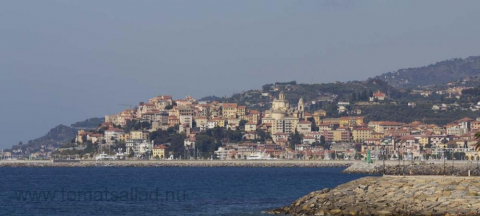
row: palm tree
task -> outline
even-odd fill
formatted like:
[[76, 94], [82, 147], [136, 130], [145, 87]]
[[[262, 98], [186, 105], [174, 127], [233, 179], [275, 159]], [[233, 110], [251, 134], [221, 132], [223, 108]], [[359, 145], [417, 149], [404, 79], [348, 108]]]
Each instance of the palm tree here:
[[477, 140], [477, 143], [475, 145], [475, 150], [478, 150], [476, 151], [480, 150], [480, 131], [478, 132], [476, 132], [474, 138], [475, 136], [475, 140]]

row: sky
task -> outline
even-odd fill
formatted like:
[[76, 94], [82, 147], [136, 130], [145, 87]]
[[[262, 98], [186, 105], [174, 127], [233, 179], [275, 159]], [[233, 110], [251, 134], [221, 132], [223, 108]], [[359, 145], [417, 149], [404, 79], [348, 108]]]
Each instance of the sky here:
[[447, 59], [480, 55], [480, 12], [480, 1], [422, 0], [380, 1], [320, 0], [309, 1], [257, 0], [236, 1], [224, 0], [184, 1], [66, 0], [56, 1], [15, 0], [11, 1], [0, 1], [0, 124], [0, 147], [4, 148], [42, 136], [58, 124], [69, 124], [89, 118], [113, 114], [127, 108], [119, 104], [135, 104], [161, 94], [169, 94], [178, 99], [190, 95], [197, 98], [210, 95], [224, 96], [250, 89], [260, 89], [263, 84], [295, 80], [300, 83], [323, 83], [337, 81], [361, 80], [401, 68], [424, 66]]

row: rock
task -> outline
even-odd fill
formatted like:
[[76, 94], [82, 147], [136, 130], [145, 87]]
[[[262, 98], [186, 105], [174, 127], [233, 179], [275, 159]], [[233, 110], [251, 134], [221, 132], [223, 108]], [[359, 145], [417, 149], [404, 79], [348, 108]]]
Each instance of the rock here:
[[438, 178], [434, 177], [395, 177], [385, 176], [383, 177], [367, 177], [352, 181], [332, 189], [327, 189], [320, 191], [313, 192], [305, 196], [294, 202], [291, 206], [283, 208], [283, 211], [270, 211], [277, 214], [302, 215], [335, 215], [339, 214], [344, 215], [442, 215], [448, 214], [455, 215], [480, 215], [480, 206], [478, 196], [466, 196], [469, 194], [477, 194], [476, 190], [471, 192], [471, 188], [480, 189], [480, 181], [475, 178], [445, 177]]
[[382, 211], [378, 211], [377, 210], [376, 215], [391, 215], [393, 214], [389, 211], [385, 210], [380, 210]]
[[338, 214], [342, 212], [342, 210], [340, 209], [334, 209], [330, 211], [330, 214]]

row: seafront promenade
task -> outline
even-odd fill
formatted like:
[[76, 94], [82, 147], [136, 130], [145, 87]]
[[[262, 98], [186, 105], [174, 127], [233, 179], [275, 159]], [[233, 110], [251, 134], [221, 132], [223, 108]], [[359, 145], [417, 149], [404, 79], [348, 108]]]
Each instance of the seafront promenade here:
[[[79, 167], [102, 166], [135, 167], [351, 167], [350, 173], [382, 173], [383, 165], [390, 170], [394, 167], [403, 167], [418, 166], [434, 165], [437, 167], [449, 167], [468, 168], [473, 169], [480, 166], [476, 161], [455, 161], [453, 164], [452, 161], [428, 161], [424, 162], [416, 161], [394, 161], [396, 160], [377, 161], [371, 164], [366, 164], [365, 161], [355, 160], [117, 160], [101, 161], [89, 160], [53, 162], [52, 160], [0, 160], [0, 167]], [[355, 164], [355, 166], [350, 165]]]
[[331, 161], [309, 160], [222, 160], [145, 160], [121, 160], [105, 161], [83, 160], [76, 162], [54, 162], [51, 160], [5, 160], [0, 162], [0, 167], [88, 167], [101, 166], [124, 167], [347, 167], [354, 163], [361, 163], [361, 161]]

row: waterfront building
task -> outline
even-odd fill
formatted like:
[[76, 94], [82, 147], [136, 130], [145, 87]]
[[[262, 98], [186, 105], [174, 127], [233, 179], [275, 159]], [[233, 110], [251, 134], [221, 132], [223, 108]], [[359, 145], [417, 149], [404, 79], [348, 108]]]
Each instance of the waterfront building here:
[[153, 147], [153, 155], [152, 153], [153, 158], [156, 158], [163, 159], [167, 158], [167, 152], [168, 148], [164, 145], [157, 145]]

